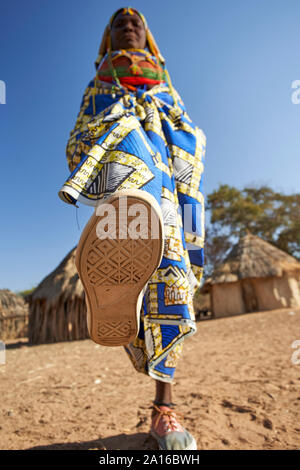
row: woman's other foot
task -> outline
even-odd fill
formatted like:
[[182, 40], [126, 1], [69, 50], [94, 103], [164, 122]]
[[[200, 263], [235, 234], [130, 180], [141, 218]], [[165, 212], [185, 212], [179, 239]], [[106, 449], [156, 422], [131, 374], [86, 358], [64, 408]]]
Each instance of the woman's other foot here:
[[153, 405], [152, 420], [150, 433], [156, 440], [161, 450], [197, 450], [197, 445], [193, 436], [179, 423], [177, 414], [171, 407], [162, 405]]

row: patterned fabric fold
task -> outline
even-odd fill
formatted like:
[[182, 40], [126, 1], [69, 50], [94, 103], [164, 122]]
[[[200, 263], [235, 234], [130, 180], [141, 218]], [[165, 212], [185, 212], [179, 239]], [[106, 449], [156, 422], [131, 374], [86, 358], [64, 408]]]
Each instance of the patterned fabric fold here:
[[139, 89], [135, 92], [93, 79], [85, 91], [78, 117], [67, 146], [67, 159], [71, 173], [58, 194], [64, 202], [72, 204], [79, 202], [94, 206], [102, 199], [121, 189], [139, 188], [152, 194], [161, 205], [165, 231], [164, 255], [160, 266], [150, 279], [144, 297], [141, 313], [141, 325], [138, 338], [125, 349], [136, 369], [162, 381], [171, 382], [181, 353], [183, 340], [195, 333], [196, 327], [193, 306], [193, 295], [200, 283], [203, 267], [204, 223], [204, 198], [202, 190], [202, 179], [206, 140], [203, 132], [192, 123], [178, 94], [175, 96], [180, 107], [176, 106], [167, 84], [158, 85], [149, 90]]

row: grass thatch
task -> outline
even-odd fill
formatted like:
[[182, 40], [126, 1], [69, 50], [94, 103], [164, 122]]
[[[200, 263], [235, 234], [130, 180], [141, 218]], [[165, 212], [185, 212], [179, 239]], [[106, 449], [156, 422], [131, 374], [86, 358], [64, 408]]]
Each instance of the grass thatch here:
[[84, 299], [84, 292], [75, 265], [75, 252], [76, 248], [73, 248], [54, 271], [49, 274], [37, 287], [29, 298], [30, 309], [29, 322], [29, 341], [34, 344], [71, 340], [83, 339], [88, 337], [86, 321], [86, 307]]
[[13, 292], [8, 289], [2, 289], [0, 292], [0, 340], [14, 339], [27, 336], [27, 332], [28, 318], [29, 313], [28, 304], [24, 301], [23, 297]]
[[13, 292], [8, 289], [0, 289], [0, 318], [6, 318], [14, 316], [18, 316], [28, 315], [28, 306], [24, 300], [23, 297]]
[[205, 292], [210, 284], [234, 282], [242, 279], [255, 278], [280, 277], [285, 273], [291, 274], [294, 273], [300, 273], [300, 263], [294, 258], [283, 251], [256, 236], [249, 234], [240, 239], [239, 243], [235, 245], [225, 260], [213, 273], [211, 277], [206, 280], [203, 290]]

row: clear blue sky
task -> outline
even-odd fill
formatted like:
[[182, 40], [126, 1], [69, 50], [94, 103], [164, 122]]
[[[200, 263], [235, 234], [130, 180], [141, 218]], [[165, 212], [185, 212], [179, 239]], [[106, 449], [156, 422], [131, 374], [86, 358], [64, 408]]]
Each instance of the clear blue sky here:
[[[84, 90], [94, 73], [94, 64], [103, 30], [111, 14], [126, 3], [116, 0], [17, 0], [2, 1], [0, 20], [0, 79], [6, 83], [6, 104], [0, 104], [0, 139], [1, 173], [0, 287], [15, 290], [27, 289], [37, 284], [54, 269], [70, 249], [75, 246], [92, 209], [81, 205], [77, 212], [80, 231], [76, 219], [76, 209], [63, 203], [56, 194], [68, 175], [65, 148], [69, 133], [74, 124]], [[130, 5], [143, 12], [166, 60], [175, 87], [181, 95], [192, 118], [204, 131], [207, 137], [207, 147], [205, 177], [205, 194], [209, 193], [223, 183], [241, 188], [248, 184], [266, 184], [287, 194], [300, 192], [300, 106], [292, 103], [292, 82], [300, 79], [299, 55], [300, 33], [300, 0], [171, 0], [157, 1], [137, 0]]]

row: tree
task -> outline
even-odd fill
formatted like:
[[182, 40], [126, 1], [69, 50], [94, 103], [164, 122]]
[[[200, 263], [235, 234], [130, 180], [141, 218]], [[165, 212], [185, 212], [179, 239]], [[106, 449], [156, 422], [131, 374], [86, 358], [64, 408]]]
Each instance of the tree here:
[[209, 277], [213, 272], [216, 267], [221, 263], [231, 247], [233, 247], [229, 236], [219, 233], [217, 228], [212, 224], [206, 226], [205, 235], [205, 251], [204, 278]]
[[221, 262], [237, 239], [249, 233], [256, 235], [300, 260], [300, 194], [285, 195], [273, 190], [269, 186], [253, 187], [247, 187], [241, 190], [228, 185], [220, 185], [218, 189], [207, 196], [206, 210], [210, 212], [210, 223], [207, 228], [206, 247], [206, 265], [205, 276], [209, 275], [214, 267]]

